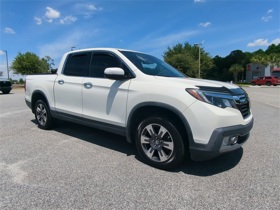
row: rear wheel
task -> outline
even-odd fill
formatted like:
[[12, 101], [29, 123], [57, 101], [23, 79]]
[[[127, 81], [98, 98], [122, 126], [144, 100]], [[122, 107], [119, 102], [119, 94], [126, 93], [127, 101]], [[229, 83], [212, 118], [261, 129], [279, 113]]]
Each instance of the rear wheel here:
[[268, 86], [271, 86], [271, 82], [266, 82], [267, 87]]
[[47, 104], [42, 100], [38, 100], [35, 105], [35, 117], [38, 124], [38, 127], [42, 129], [47, 130], [51, 129], [54, 123], [54, 121], [50, 114], [49, 108]]
[[155, 116], [144, 119], [138, 124], [138, 128], [136, 134], [136, 146], [138, 151], [140, 155], [146, 163], [152, 166], [157, 168], [170, 170], [178, 166], [182, 163], [184, 156], [184, 144], [181, 135], [174, 125], [175, 124], [169, 121], [169, 120], [159, 116]]
[[254, 82], [252, 82], [251, 85], [255, 86], [257, 84]]

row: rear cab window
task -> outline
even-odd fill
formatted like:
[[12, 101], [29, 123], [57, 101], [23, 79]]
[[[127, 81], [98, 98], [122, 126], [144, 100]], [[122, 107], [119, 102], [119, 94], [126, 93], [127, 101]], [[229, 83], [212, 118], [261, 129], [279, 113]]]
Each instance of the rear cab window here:
[[66, 60], [66, 63], [64, 67], [63, 74], [67, 76], [80, 76], [82, 77], [87, 75], [89, 65], [90, 57], [90, 52], [85, 52], [87, 53], [77, 53], [69, 54]]

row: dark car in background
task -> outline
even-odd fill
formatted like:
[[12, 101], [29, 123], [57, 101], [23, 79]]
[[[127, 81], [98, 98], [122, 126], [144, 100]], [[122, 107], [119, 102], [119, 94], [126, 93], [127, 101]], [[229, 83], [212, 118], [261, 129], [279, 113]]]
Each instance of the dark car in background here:
[[266, 76], [264, 77], [260, 77], [251, 81], [251, 83], [253, 86], [256, 85], [265, 85], [270, 86], [272, 85], [277, 86], [275, 85], [280, 85], [280, 79], [278, 77], [274, 76]]
[[0, 79], [0, 91], [4, 94], [9, 94], [12, 89], [12, 84], [10, 80], [6, 79]]

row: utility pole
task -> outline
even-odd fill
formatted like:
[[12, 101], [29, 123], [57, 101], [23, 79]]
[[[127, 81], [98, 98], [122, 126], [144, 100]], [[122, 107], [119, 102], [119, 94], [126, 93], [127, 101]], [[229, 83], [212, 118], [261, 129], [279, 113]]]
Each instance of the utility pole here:
[[201, 78], [201, 51], [200, 53], [202, 45], [204, 42], [203, 40], [201, 43], [196, 43], [193, 45], [197, 45], [199, 50], [198, 61], [198, 78]]
[[3, 50], [6, 54], [6, 58], [7, 72], [7, 76], [9, 80], [9, 72], [8, 59], [8, 54], [7, 50]]

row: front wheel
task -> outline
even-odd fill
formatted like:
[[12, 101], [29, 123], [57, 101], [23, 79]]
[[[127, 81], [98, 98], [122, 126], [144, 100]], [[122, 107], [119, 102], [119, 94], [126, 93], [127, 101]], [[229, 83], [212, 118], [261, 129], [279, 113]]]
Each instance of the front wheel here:
[[48, 130], [52, 128], [54, 121], [50, 114], [49, 108], [47, 104], [42, 100], [38, 100], [35, 105], [35, 117], [38, 124], [38, 127], [45, 130]]
[[178, 166], [182, 163], [184, 156], [184, 144], [181, 135], [172, 122], [171, 122], [164, 118], [155, 116], [156, 117], [150, 117], [143, 120], [138, 124], [136, 135], [136, 146], [139, 153], [146, 163], [154, 167], [162, 169], [169, 170], [174, 168]]
[[271, 82], [267, 82], [266, 84], [267, 86], [271, 86]]

